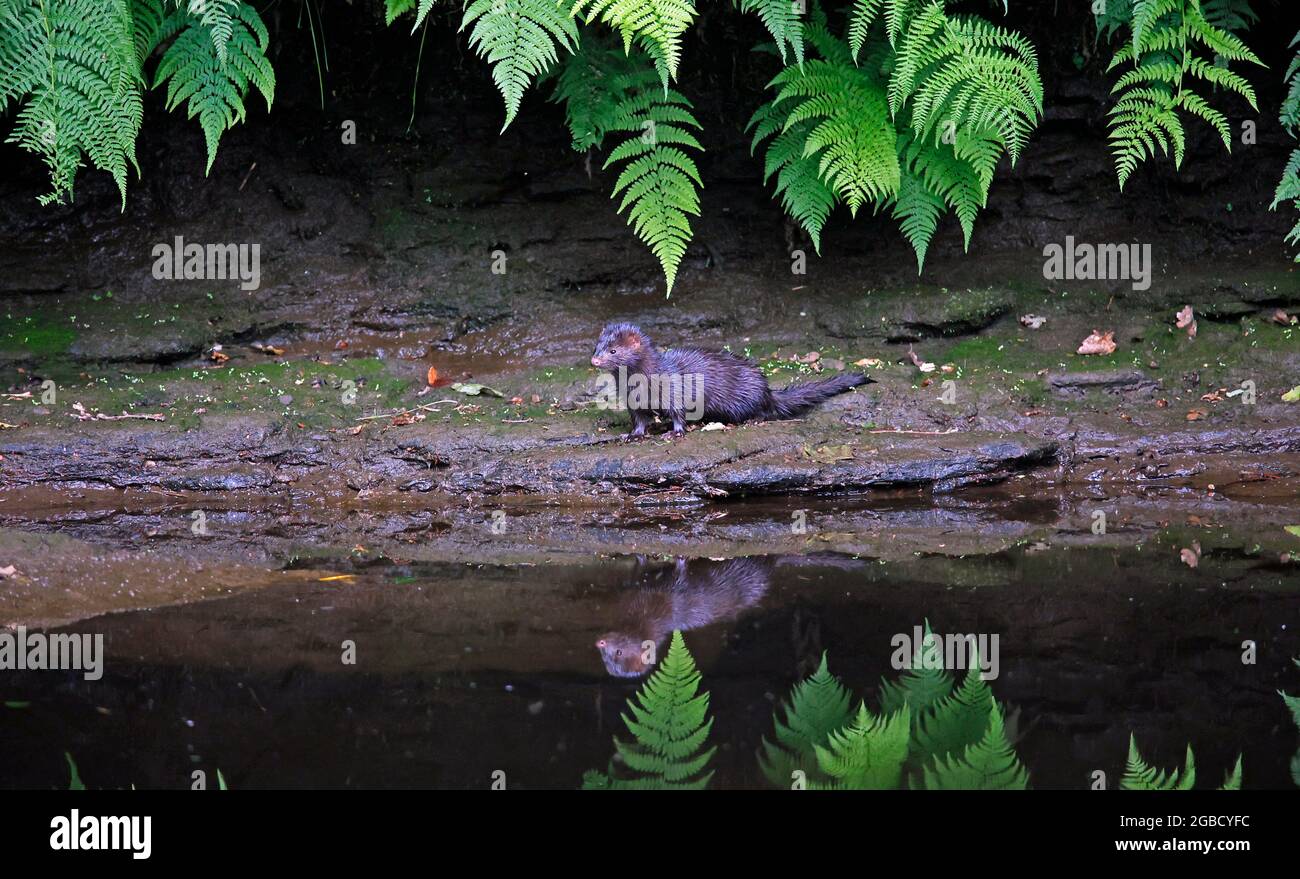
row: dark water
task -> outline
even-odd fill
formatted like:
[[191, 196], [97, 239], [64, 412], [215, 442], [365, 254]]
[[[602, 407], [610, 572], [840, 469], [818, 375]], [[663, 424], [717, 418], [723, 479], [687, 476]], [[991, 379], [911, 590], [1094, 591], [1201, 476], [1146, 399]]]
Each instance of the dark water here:
[[[567, 566], [381, 565], [357, 568], [347, 580], [293, 579], [223, 599], [87, 619], [66, 630], [104, 634], [107, 658], [103, 681], [88, 682], [69, 672], [6, 672], [0, 699], [30, 704], [0, 709], [0, 786], [20, 788], [58, 786], [67, 775], [63, 751], [73, 754], [88, 787], [186, 787], [193, 769], [221, 770], [231, 787], [487, 787], [498, 769], [513, 788], [576, 788], [585, 769], [606, 767], [624, 701], [639, 685], [625, 657], [611, 655], [618, 645], [662, 638], [675, 625], [683, 627], [711, 698], [718, 787], [763, 787], [754, 751], [771, 732], [773, 707], [827, 650], [832, 671], [873, 704], [881, 676], [893, 677], [891, 639], [927, 619], [936, 632], [997, 634], [999, 649], [995, 696], [1019, 710], [1017, 747], [1036, 788], [1085, 787], [1097, 768], [1118, 780], [1132, 731], [1151, 762], [1172, 767], [1192, 744], [1202, 786], [1214, 785], [1241, 751], [1246, 787], [1290, 787], [1287, 764], [1299, 737], [1275, 691], [1300, 691], [1298, 619], [1300, 572], [1274, 557], [1226, 553], [1195, 571], [1177, 562], [1177, 547], [1154, 538], [1134, 547], [1017, 548], [967, 559], [922, 553], [890, 563], [832, 555], [682, 561], [621, 556]], [[1256, 662], [1243, 662], [1243, 640], [1257, 643]], [[356, 664], [342, 662], [345, 640], [356, 643]]]

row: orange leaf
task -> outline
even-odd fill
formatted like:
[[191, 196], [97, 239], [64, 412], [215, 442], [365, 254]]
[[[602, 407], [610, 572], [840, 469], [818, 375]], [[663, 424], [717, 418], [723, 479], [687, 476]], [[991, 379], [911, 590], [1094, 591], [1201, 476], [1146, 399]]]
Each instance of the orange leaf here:
[[1083, 341], [1076, 352], [1081, 355], [1107, 355], [1113, 353], [1116, 349], [1113, 330], [1103, 334], [1098, 330], [1094, 330], [1092, 334]]
[[435, 385], [438, 380], [438, 373], [436, 367], [430, 366], [427, 372], [427, 384], [431, 386]]

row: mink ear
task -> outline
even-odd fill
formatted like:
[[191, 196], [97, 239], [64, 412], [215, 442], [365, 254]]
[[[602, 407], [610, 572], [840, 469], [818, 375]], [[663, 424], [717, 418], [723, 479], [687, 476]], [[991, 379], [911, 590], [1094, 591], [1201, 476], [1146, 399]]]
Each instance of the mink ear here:
[[635, 333], [629, 333], [623, 338], [622, 342], [628, 347], [634, 350], [639, 350], [642, 346], [642, 342], [640, 336]]

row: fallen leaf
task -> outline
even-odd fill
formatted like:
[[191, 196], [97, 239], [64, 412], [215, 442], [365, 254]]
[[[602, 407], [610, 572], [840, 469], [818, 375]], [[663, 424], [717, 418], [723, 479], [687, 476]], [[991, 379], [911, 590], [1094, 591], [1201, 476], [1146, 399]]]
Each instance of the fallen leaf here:
[[852, 448], [847, 444], [832, 446], [822, 446], [815, 449], [805, 445], [803, 450], [806, 456], [815, 461], [822, 463], [833, 463], [837, 461], [853, 459]]
[[1272, 316], [1272, 321], [1280, 325], [1289, 326], [1295, 319], [1288, 315], [1284, 310], [1280, 308], [1276, 310]]
[[334, 346], [335, 350], [344, 350], [349, 348], [349, 342], [345, 339], [341, 339]]
[[453, 390], [463, 394], [471, 396], [486, 395], [500, 398], [504, 397], [503, 393], [489, 386], [475, 383], [460, 383], [458, 382], [451, 385]]
[[286, 351], [282, 348], [255, 342], [251, 346], [255, 351], [272, 356], [282, 356]]
[[15, 576], [17, 573], [16, 569], [14, 565], [10, 565], [5, 567], [0, 568], [0, 578], [9, 578]]
[[1155, 404], [1157, 408], [1164, 409], [1169, 407], [1169, 400], [1161, 398], [1157, 400]]
[[1113, 330], [1103, 334], [1098, 330], [1094, 330], [1082, 343], [1076, 352], [1081, 355], [1107, 355], [1113, 353], [1116, 349]]
[[725, 425], [720, 422], [710, 422], [701, 428], [702, 431], [713, 431], [725, 429]]
[[1036, 330], [1042, 327], [1047, 321], [1046, 317], [1030, 314], [1020, 316], [1019, 321], [1022, 326]]
[[907, 354], [912, 362], [921, 372], [926, 373], [932, 372], [936, 369], [936, 365], [931, 362], [925, 361], [915, 353], [910, 345]]
[[1213, 403], [1221, 402], [1225, 399], [1223, 395], [1227, 388], [1221, 388], [1202, 395], [1201, 400]]
[[426, 379], [427, 385], [434, 386], [438, 380], [438, 372], [435, 366], [430, 366], [427, 371]]
[[955, 372], [956, 368], [954, 364], [945, 364], [940, 367], [940, 369], [943, 373], [950, 374]]
[[1184, 548], [1180, 550], [1180, 560], [1189, 567], [1194, 569], [1198, 567], [1199, 563], [1199, 554], [1188, 548]]
[[215, 345], [208, 356], [214, 363], [221, 364], [226, 362], [231, 358], [221, 350], [221, 345]]
[[1284, 526], [1284, 530], [1289, 534], [1293, 536], [1300, 537], [1300, 525], [1287, 525], [1289, 526]]
[[1207, 410], [1203, 409], [1191, 409], [1185, 417], [1187, 421], [1196, 421], [1204, 419], [1209, 414]]
[[1191, 325], [1194, 321], [1194, 312], [1191, 306], [1188, 305], [1176, 313], [1176, 324], [1177, 328], [1184, 329]]
[[523, 401], [523, 398], [519, 396], [516, 396], [511, 398], [509, 402], [513, 405], [522, 405]]
[[1300, 384], [1282, 395], [1281, 400], [1289, 403], [1300, 402]]
[[797, 362], [805, 364], [811, 364], [817, 362], [821, 356], [820, 352], [814, 351], [795, 358]]
[[854, 362], [854, 366], [873, 368], [881, 368], [884, 366], [884, 362], [878, 358], [862, 358]]

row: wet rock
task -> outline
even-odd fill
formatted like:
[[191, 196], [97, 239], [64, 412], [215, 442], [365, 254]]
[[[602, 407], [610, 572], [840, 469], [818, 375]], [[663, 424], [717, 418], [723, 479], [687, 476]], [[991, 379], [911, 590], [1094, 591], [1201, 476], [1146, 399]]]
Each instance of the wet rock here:
[[1013, 310], [1014, 300], [1008, 291], [990, 289], [952, 291], [938, 297], [932, 293], [922, 297], [906, 291], [891, 294], [871, 292], [855, 300], [847, 300], [842, 307], [818, 313], [817, 323], [824, 331], [837, 338], [870, 338], [893, 342], [914, 342], [925, 338], [955, 336], [975, 333], [991, 325]]
[[1103, 370], [1089, 372], [1054, 374], [1049, 376], [1048, 381], [1049, 387], [1056, 393], [1063, 396], [1081, 396], [1092, 390], [1100, 390], [1110, 393], [1137, 394], [1148, 394], [1159, 388], [1159, 383], [1151, 379], [1141, 370]]

